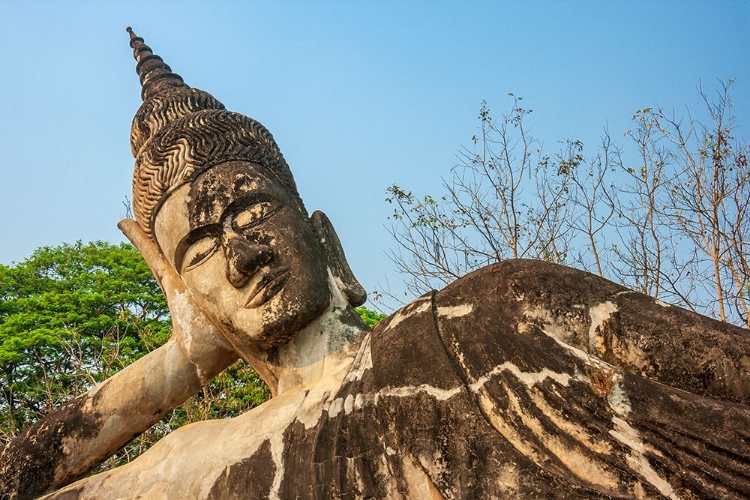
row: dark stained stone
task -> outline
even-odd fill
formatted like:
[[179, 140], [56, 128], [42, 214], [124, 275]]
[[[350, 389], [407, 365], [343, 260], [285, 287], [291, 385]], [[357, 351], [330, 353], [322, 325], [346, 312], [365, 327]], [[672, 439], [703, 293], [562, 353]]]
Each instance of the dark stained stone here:
[[267, 498], [272, 489], [275, 472], [275, 468], [271, 453], [271, 446], [270, 441], [265, 441], [258, 450], [249, 457], [234, 464], [227, 465], [225, 471], [214, 484], [206, 500], [238, 500]]
[[[60, 458], [64, 455], [63, 442], [68, 437], [86, 438], [95, 435], [102, 424], [97, 414], [86, 410], [87, 395], [83, 395], [69, 401], [34, 425], [26, 432], [4, 448], [0, 454], [0, 498], [5, 499], [4, 492], [14, 492], [9, 498], [22, 500], [33, 498], [45, 492], [53, 482]], [[80, 471], [76, 474], [57, 480], [64, 485], [85, 475], [86, 471]]]

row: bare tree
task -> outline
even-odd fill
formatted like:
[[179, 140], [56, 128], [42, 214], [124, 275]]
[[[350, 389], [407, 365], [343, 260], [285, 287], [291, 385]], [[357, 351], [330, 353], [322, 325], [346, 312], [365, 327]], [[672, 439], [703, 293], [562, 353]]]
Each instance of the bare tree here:
[[[575, 212], [571, 220], [572, 232], [583, 237], [576, 242], [577, 254], [572, 260], [572, 264], [603, 277], [608, 265], [606, 231], [617, 211], [615, 200], [615, 187], [608, 184], [612, 175], [620, 165], [621, 151], [613, 146], [609, 132], [606, 128], [600, 146], [593, 158], [581, 160], [577, 172], [571, 172], [570, 178], [573, 186], [566, 201], [573, 206]], [[581, 152], [584, 146], [578, 141]]]
[[418, 195], [396, 185], [389, 187], [387, 200], [394, 205], [391, 232], [397, 247], [390, 253], [397, 270], [404, 275], [408, 293], [417, 295], [433, 288], [440, 288], [474, 269], [509, 258], [533, 258], [573, 265], [620, 282], [639, 291], [730, 322], [750, 326], [750, 270], [748, 260], [750, 229], [750, 173], [747, 160], [747, 146], [732, 137], [736, 124], [730, 97], [731, 82], [723, 83], [715, 99], [699, 88], [708, 112], [708, 126], [692, 118], [684, 122], [660, 109], [646, 108], [636, 112], [624, 147], [614, 145], [607, 129], [596, 151], [586, 156], [581, 141], [567, 140], [555, 155], [544, 154], [539, 143], [529, 135], [525, 123], [531, 111], [521, 106], [522, 98], [511, 94], [512, 106], [496, 123], [486, 102], [481, 103], [479, 135], [472, 138], [472, 147], [462, 149], [440, 196]]
[[437, 197], [426, 195], [420, 197], [395, 185], [389, 188], [387, 201], [394, 204], [392, 235], [397, 245], [390, 255], [398, 271], [405, 275], [408, 292], [419, 294], [434, 287], [440, 287], [473, 270], [507, 258], [532, 258], [541, 256], [556, 263], [564, 261], [568, 252], [569, 226], [563, 222], [569, 219], [570, 206], [565, 202], [571, 180], [568, 172], [581, 162], [580, 143], [569, 143], [567, 149], [554, 157], [543, 156], [538, 145], [527, 133], [523, 119], [533, 111], [521, 107], [522, 98], [511, 95], [514, 104], [499, 122], [495, 122], [486, 103], [482, 104], [479, 117], [481, 128], [480, 135], [472, 137], [473, 147], [461, 149], [448, 181], [442, 181], [447, 194]]
[[721, 88], [713, 98], [701, 88], [699, 92], [705, 103], [708, 114], [708, 125], [691, 118], [685, 122], [661, 110], [651, 112], [650, 117], [663, 139], [669, 141], [671, 160], [680, 168], [669, 184], [669, 204], [667, 212], [671, 227], [692, 245], [694, 258], [689, 260], [691, 272], [701, 279], [695, 283], [703, 286], [708, 308], [723, 321], [734, 321], [750, 327], [750, 306], [748, 302], [748, 290], [750, 271], [748, 267], [748, 238], [750, 234], [750, 173], [746, 156], [747, 146], [736, 140], [733, 135], [736, 124], [730, 93], [732, 82], [722, 83]]

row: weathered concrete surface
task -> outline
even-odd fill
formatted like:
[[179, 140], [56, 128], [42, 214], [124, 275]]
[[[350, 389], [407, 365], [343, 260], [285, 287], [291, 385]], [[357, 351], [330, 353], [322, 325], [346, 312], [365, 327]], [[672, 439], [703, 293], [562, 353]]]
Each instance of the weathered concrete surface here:
[[[81, 477], [161, 419], [170, 410], [185, 401], [205, 384], [194, 365], [190, 364], [185, 353], [175, 341], [170, 341], [151, 356], [135, 363], [86, 393], [68, 402], [41, 420], [6, 446], [0, 454], [0, 499], [6, 500], [2, 492], [15, 492], [9, 498], [32, 498], [55, 486], [67, 484]], [[204, 375], [212, 377], [219, 373], [236, 359], [236, 355], [227, 349], [211, 366], [203, 365]]]
[[[750, 495], [750, 407], [732, 401], [748, 401], [744, 384], [703, 384], [700, 396], [675, 387], [683, 383], [692, 388], [697, 374], [706, 371], [702, 358], [669, 354], [671, 362], [682, 365], [683, 378], [666, 371], [671, 386], [646, 377], [628, 372], [628, 366], [611, 365], [569, 340], [601, 325], [597, 310], [608, 301], [642, 311], [654, 306], [670, 313], [649, 318], [648, 332], [659, 338], [664, 352], [682, 347], [681, 332], [695, 327], [696, 316], [678, 308], [667, 307], [586, 273], [534, 261], [508, 261], [467, 276], [442, 291], [421, 298], [387, 319], [358, 341], [352, 363], [323, 380], [284, 393], [236, 420], [197, 423], [171, 434], [131, 464], [78, 482], [48, 498], [113, 498], [139, 494], [146, 498], [641, 498], [743, 498]], [[713, 327], [702, 336], [729, 350], [722, 374], [732, 378], [746, 378], [745, 364], [750, 348], [746, 330], [708, 322]], [[578, 330], [538, 319], [546, 310], [550, 317], [581, 318]], [[619, 312], [618, 325], [627, 332], [644, 321]], [[576, 300], [565, 306], [557, 290]], [[544, 297], [532, 291], [553, 289]], [[596, 378], [594, 373], [605, 373], [610, 379]]]

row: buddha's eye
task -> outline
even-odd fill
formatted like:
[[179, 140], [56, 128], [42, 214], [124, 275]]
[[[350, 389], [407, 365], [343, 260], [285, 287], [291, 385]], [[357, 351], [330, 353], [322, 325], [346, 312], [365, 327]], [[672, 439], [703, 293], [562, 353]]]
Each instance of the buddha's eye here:
[[183, 262], [183, 271], [191, 270], [205, 262], [219, 247], [219, 243], [217, 238], [213, 236], [207, 236], [194, 242], [187, 250], [184, 255]]
[[254, 204], [250, 207], [238, 213], [234, 218], [232, 224], [233, 229], [236, 231], [246, 230], [255, 226], [267, 219], [277, 211], [273, 203], [266, 201], [262, 201]]

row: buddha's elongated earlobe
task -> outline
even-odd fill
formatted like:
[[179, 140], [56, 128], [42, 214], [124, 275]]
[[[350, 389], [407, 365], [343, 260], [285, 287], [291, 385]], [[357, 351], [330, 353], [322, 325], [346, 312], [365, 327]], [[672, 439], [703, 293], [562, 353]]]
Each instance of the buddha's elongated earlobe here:
[[311, 219], [316, 235], [324, 250], [328, 261], [328, 266], [332, 273], [340, 290], [351, 306], [356, 307], [364, 304], [367, 298], [367, 294], [365, 290], [354, 276], [349, 266], [339, 239], [328, 217], [322, 211], [316, 211], [312, 214]]

